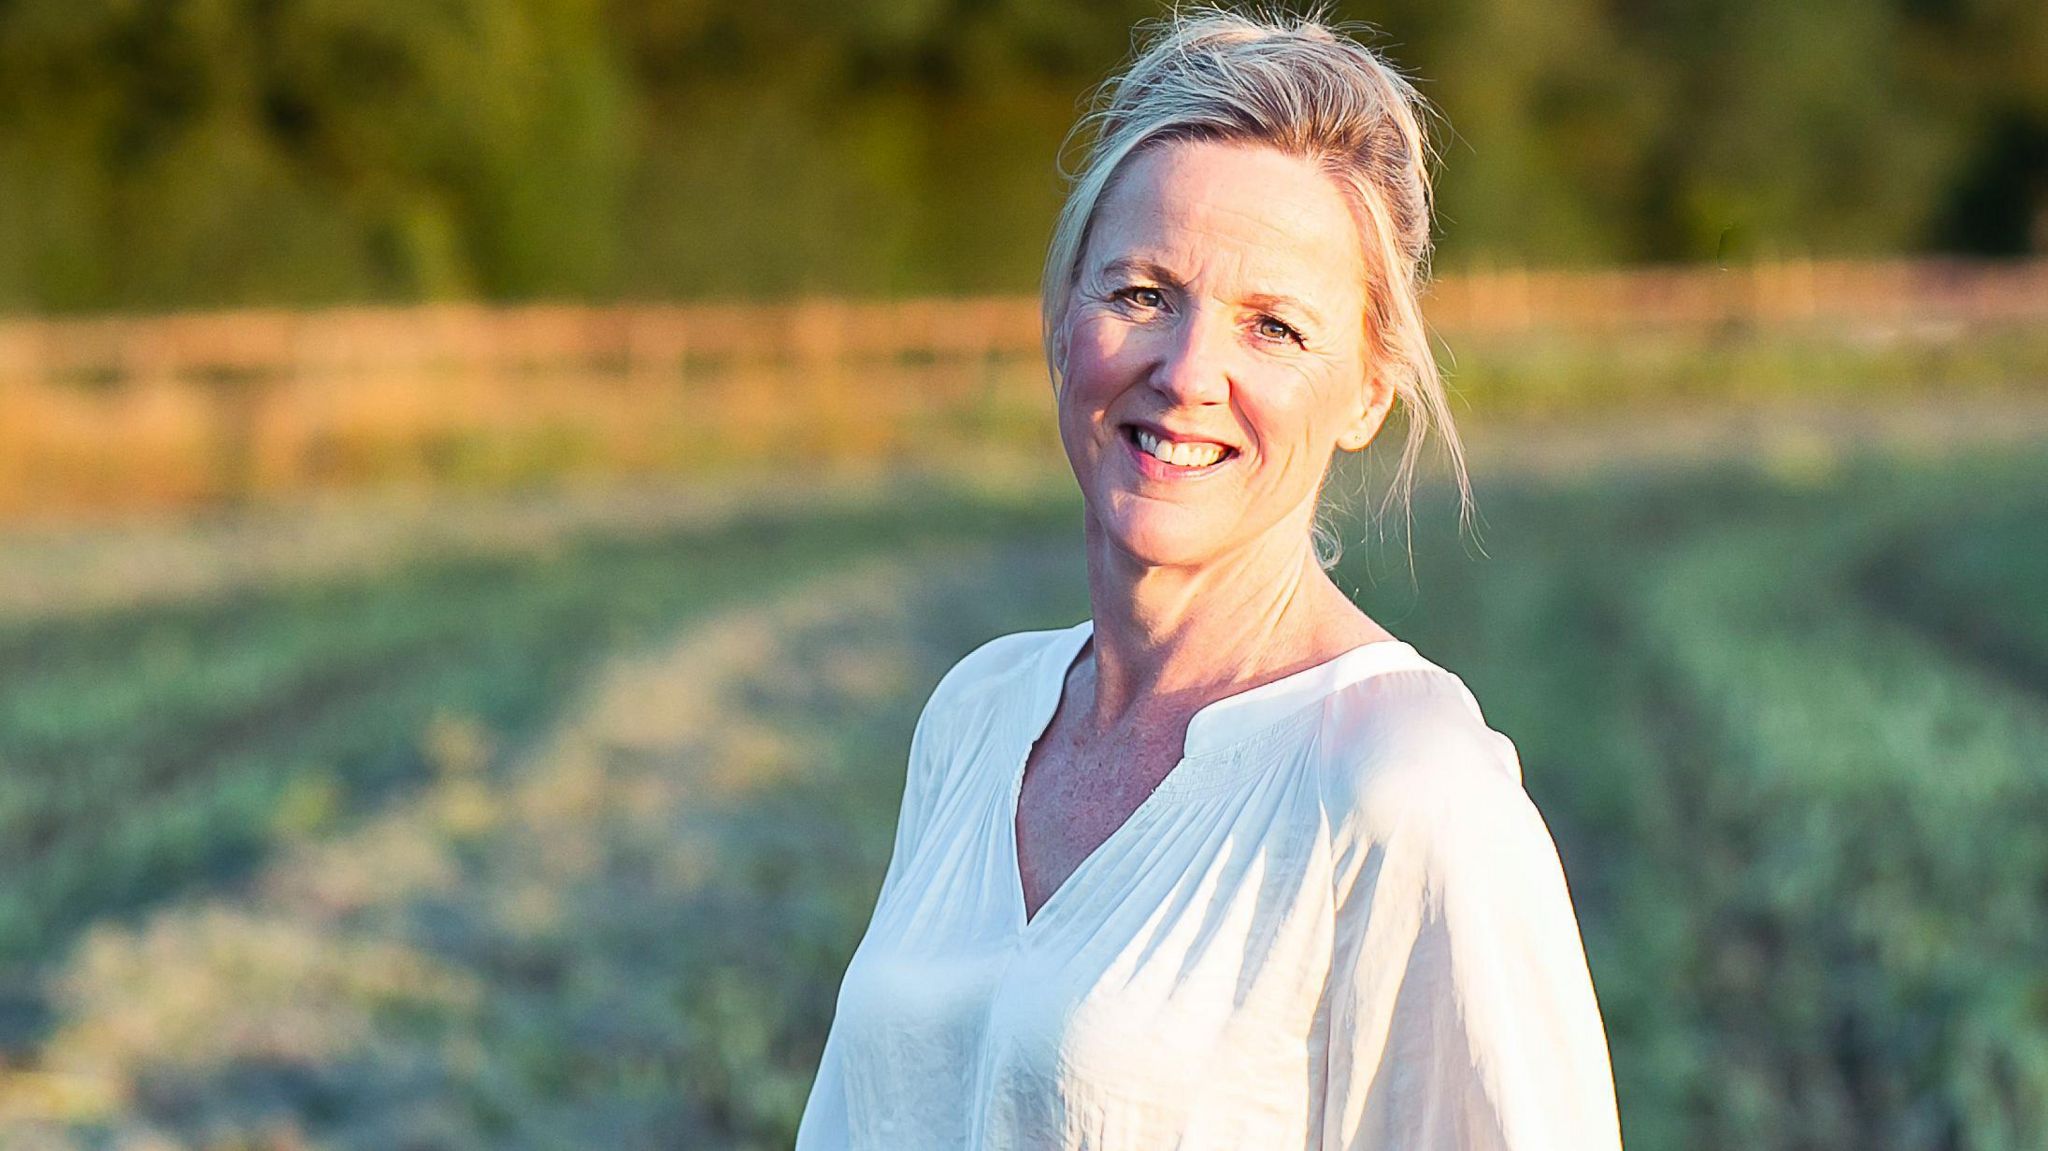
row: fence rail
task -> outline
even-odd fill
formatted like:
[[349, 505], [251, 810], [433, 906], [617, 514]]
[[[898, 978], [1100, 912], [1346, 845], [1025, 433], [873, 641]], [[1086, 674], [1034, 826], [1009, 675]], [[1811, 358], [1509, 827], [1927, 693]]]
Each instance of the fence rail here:
[[[584, 466], [625, 471], [671, 467], [771, 449], [840, 455], [896, 450], [933, 427], [1018, 420], [1044, 397], [1035, 300], [1009, 297], [861, 302], [810, 300], [783, 304], [591, 307], [442, 305], [0, 321], [0, 517], [244, 498], [409, 474], [460, 481]], [[1447, 342], [1544, 330], [1586, 333], [1816, 324], [1882, 330], [1930, 325], [2048, 324], [2048, 259], [2007, 265], [1946, 261], [1836, 262], [1802, 260], [1740, 266], [1564, 272], [1493, 268], [1440, 277], [1426, 304], [1432, 324]]]

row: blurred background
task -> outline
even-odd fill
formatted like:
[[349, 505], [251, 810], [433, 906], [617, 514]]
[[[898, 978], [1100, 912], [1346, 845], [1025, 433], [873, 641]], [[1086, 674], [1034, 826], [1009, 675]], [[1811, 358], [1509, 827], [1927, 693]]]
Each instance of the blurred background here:
[[[983, 639], [1086, 615], [1077, 499], [1053, 433], [1032, 291], [1057, 200], [1060, 139], [1155, 3], [1038, 0], [0, 0], [0, 1146], [31, 1149], [774, 1148], [791, 1143], [838, 987], [886, 865], [911, 723], [939, 674]], [[1343, 4], [1441, 112], [1437, 283], [1428, 305], [1470, 450], [1481, 519], [1463, 533], [1443, 467], [1431, 471], [1411, 519], [1381, 508], [1393, 451], [1346, 463], [1343, 583], [1378, 620], [1466, 679], [1522, 760], [1565, 861], [1606, 1019], [1630, 1147], [1977, 1151], [2048, 1148], [2048, 7], [2033, 0], [1390, 1]]]

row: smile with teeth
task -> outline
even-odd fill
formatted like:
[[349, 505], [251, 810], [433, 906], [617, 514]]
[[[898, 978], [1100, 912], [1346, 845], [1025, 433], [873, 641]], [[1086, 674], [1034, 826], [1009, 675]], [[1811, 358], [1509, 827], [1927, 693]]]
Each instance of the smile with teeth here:
[[1210, 466], [1223, 460], [1233, 450], [1217, 444], [1202, 442], [1176, 442], [1164, 440], [1145, 429], [1133, 426], [1130, 431], [1131, 439], [1141, 451], [1163, 462], [1176, 467], [1195, 468]]

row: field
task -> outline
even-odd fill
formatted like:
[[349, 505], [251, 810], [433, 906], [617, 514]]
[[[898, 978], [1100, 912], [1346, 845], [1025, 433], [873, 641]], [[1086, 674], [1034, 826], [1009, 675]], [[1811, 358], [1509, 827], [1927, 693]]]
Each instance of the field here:
[[[563, 498], [488, 497], [407, 516], [370, 506], [159, 528], [15, 537], [0, 570], [0, 1144], [10, 1148], [787, 1147], [850, 954], [885, 866], [910, 726], [932, 683], [981, 638], [1085, 615], [1076, 503], [1058, 475], [991, 476], [951, 471], [825, 484], [826, 494], [730, 486]], [[2019, 1149], [2048, 1145], [2048, 449], [2048, 438], [1863, 448], [1819, 433], [1745, 443], [1739, 426], [1638, 436], [1645, 459], [1614, 453], [1477, 452], [1481, 535], [1462, 539], [1441, 492], [1416, 507], [1412, 571], [1400, 528], [1350, 525], [1342, 582], [1384, 624], [1468, 680], [1493, 725], [1512, 737], [1566, 861], [1613, 1047], [1625, 1130], [1631, 1148]]]
[[[0, 320], [0, 524], [59, 524], [110, 514], [250, 506], [402, 483], [456, 493], [645, 476], [724, 478], [797, 452], [818, 465], [880, 459], [940, 466], [1014, 449], [1045, 459], [1047, 380], [1036, 299], [999, 296], [880, 300], [811, 298], [745, 303], [490, 306], [467, 304]], [[1434, 279], [1426, 304], [1462, 415], [1488, 421], [1558, 420], [1704, 407], [1738, 412], [1795, 400], [1884, 411], [1931, 396], [1977, 403], [2026, 402], [2048, 376], [2048, 261], [1787, 261], [1599, 270], [1474, 269]]]

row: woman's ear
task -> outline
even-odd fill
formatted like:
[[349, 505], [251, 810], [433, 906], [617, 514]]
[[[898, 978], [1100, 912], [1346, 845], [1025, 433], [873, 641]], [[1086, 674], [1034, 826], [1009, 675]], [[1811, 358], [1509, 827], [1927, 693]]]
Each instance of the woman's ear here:
[[1376, 371], [1369, 380], [1349, 423], [1337, 439], [1339, 448], [1346, 451], [1360, 451], [1369, 445], [1376, 436], [1391, 408], [1394, 398], [1393, 390]]

